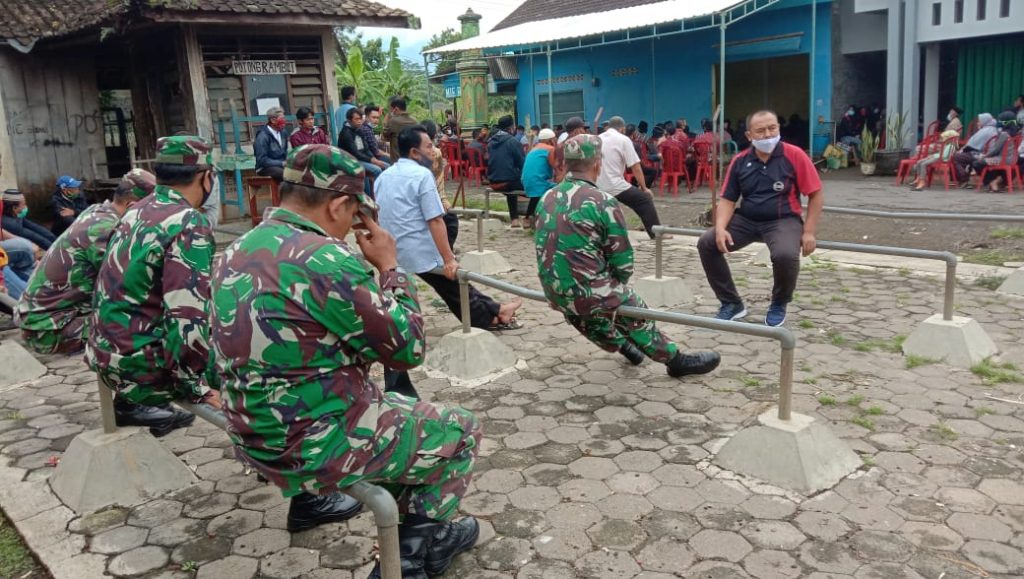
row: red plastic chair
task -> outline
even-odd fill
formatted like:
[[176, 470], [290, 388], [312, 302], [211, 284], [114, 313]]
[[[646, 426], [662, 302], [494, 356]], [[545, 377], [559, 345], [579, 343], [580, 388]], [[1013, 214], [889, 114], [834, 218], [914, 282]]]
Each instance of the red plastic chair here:
[[452, 180], [457, 179], [462, 175], [466, 168], [466, 161], [461, 158], [459, 143], [451, 141], [442, 142], [442, 153], [445, 160], [447, 162]]
[[934, 121], [928, 125], [924, 134], [926, 138], [935, 135], [939, 135], [939, 129], [940, 125], [939, 121]]
[[941, 157], [944, 150], [948, 147], [952, 148], [948, 159], [944, 161], [940, 159], [927, 167], [926, 180], [927, 186], [931, 187], [934, 178], [936, 174], [940, 174], [944, 182], [945, 190], [949, 190], [951, 185], [955, 183], [955, 168], [952, 161], [952, 157], [958, 145], [958, 137], [952, 137], [951, 139], [933, 144], [929, 154], [939, 153]]
[[487, 169], [482, 153], [478, 149], [466, 147], [466, 152], [468, 161], [466, 167], [467, 177], [471, 180], [475, 180], [478, 185], [482, 185], [482, 181]]
[[685, 162], [686, 156], [683, 150], [679, 148], [662, 144], [659, 148], [659, 153], [662, 158], [662, 169], [659, 187], [660, 190], [665, 191], [666, 184], [671, 178], [672, 188], [672, 192], [678, 195], [679, 189], [678, 185], [681, 177], [687, 182], [687, 191], [691, 193], [693, 188], [687, 171]]
[[1020, 144], [1021, 137], [1017, 136], [1007, 140], [1000, 155], [1000, 160], [999, 164], [993, 165], [986, 165], [982, 170], [978, 177], [977, 190], [981, 190], [983, 186], [985, 176], [990, 172], [1002, 172], [1006, 179], [1007, 183], [1007, 192], [1013, 193], [1013, 185], [1015, 177], [1020, 182], [1024, 183], [1024, 179], [1022, 179], [1020, 169], [1014, 158], [1015, 153]]
[[695, 189], [706, 183], [713, 192], [715, 188], [714, 153], [715, 146], [712, 142], [702, 141], [698, 139], [693, 143], [694, 156], [696, 160], [696, 174], [693, 179], [692, 184], [692, 189]]
[[910, 171], [917, 162], [925, 158], [932, 153], [930, 150], [932, 145], [937, 142], [938, 135], [928, 135], [918, 146], [915, 155], [911, 158], [900, 161], [896, 178], [896, 185], [900, 185], [904, 182]]

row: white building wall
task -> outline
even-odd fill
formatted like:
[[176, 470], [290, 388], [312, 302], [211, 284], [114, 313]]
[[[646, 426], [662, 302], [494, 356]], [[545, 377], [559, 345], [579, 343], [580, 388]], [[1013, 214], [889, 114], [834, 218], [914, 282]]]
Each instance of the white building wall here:
[[[1024, 32], [1024, 1], [1020, 0], [910, 0], [918, 3], [917, 28], [917, 38], [919, 43], [925, 43]], [[983, 6], [984, 19], [979, 19], [979, 5]], [[962, 12], [962, 19], [957, 23], [958, 12]], [[1002, 15], [1002, 10], [1006, 10], [1006, 16]], [[962, 10], [958, 11], [957, 6], [962, 6]]]

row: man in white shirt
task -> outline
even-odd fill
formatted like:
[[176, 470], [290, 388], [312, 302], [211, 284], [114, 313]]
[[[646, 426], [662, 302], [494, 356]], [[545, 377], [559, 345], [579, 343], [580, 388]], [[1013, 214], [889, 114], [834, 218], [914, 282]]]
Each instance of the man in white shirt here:
[[[448, 241], [444, 218], [445, 213], [431, 168], [434, 160], [433, 145], [425, 129], [420, 124], [403, 129], [397, 137], [399, 160], [377, 177], [374, 184], [376, 200], [379, 206], [379, 224], [396, 239], [399, 266], [407, 272], [416, 274], [434, 289], [456, 317], [461, 318], [461, 304], [459, 286], [456, 275], [459, 267]], [[523, 302], [519, 298], [502, 305], [470, 286], [469, 290], [471, 326], [488, 330], [501, 330], [519, 327], [514, 315]], [[431, 273], [435, 268], [443, 268], [443, 274]]]
[[[615, 116], [608, 120], [608, 128], [601, 133], [602, 147], [602, 164], [597, 186], [601, 190], [615, 197], [621, 203], [632, 209], [639, 216], [648, 235], [653, 239], [652, 227], [661, 224], [653, 199], [653, 194], [647, 186], [641, 163], [631, 139], [624, 135], [625, 123], [623, 117]], [[635, 186], [625, 180], [624, 175], [627, 169], [631, 170], [636, 182]]]

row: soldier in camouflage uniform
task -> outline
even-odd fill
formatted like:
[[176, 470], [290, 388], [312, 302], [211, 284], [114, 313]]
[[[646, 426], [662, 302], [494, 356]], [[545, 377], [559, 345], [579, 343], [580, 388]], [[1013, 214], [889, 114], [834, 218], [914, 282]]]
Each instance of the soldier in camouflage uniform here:
[[622, 305], [646, 308], [645, 304], [628, 284], [633, 271], [633, 254], [623, 214], [615, 198], [598, 189], [594, 183], [601, 170], [601, 140], [598, 136], [583, 134], [568, 139], [563, 147], [567, 173], [564, 180], [545, 194], [538, 209], [535, 239], [539, 277], [545, 294], [553, 308], [563, 313], [567, 321], [596, 345], [609, 352], [619, 352], [636, 366], [646, 357], [667, 365], [668, 374], [673, 377], [709, 372], [718, 366], [720, 358], [715, 352], [684, 353], [649, 321], [617, 315], [616, 309]]
[[[196, 136], [176, 136], [159, 138], [154, 172], [158, 180], [154, 192], [127, 211], [113, 233], [97, 281], [86, 358], [103, 382], [117, 392], [116, 412], [119, 424], [148, 425], [156, 436], [193, 422], [192, 414], [171, 409], [167, 404], [174, 399], [196, 400], [208, 397], [213, 405], [220, 404], [215, 390], [210, 391], [206, 378], [210, 368], [208, 333], [209, 277], [214, 251], [214, 239], [207, 219], [198, 210], [212, 190], [214, 178], [209, 143]], [[164, 414], [152, 418], [138, 415], [137, 406], [164, 409]]]
[[34, 271], [19, 302], [17, 316], [24, 341], [35, 351], [41, 354], [66, 354], [79, 353], [84, 349], [89, 319], [92, 315], [93, 290], [112, 232], [122, 216], [133, 203], [152, 192], [156, 184], [154, 176], [146, 170], [136, 169], [124, 176], [114, 193], [112, 201], [89, 206], [51, 246]]
[[[421, 579], [444, 572], [454, 556], [474, 545], [479, 529], [473, 518], [450, 522], [468, 486], [482, 434], [474, 415], [460, 408], [441, 408], [392, 392], [383, 393], [368, 377], [374, 362], [402, 371], [422, 364], [425, 351], [424, 327], [413, 280], [398, 270], [395, 241], [375, 223], [376, 203], [363, 193], [364, 170], [357, 160], [333, 146], [313, 144], [294, 149], [286, 162], [280, 207], [268, 208], [261, 223], [229, 246], [214, 270], [212, 285], [211, 341], [232, 439], [239, 457], [292, 497], [288, 528], [298, 530], [355, 514], [336, 504], [343, 500], [338, 491], [360, 481], [381, 483], [394, 493], [404, 517], [400, 529], [403, 577]], [[343, 240], [355, 223], [357, 242], [370, 267]]]

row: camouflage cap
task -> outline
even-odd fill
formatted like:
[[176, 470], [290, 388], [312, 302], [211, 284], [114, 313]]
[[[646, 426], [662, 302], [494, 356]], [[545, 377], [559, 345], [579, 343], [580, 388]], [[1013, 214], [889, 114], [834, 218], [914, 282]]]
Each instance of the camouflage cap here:
[[212, 166], [211, 145], [207, 140], [197, 136], [189, 135], [178, 135], [158, 138], [157, 147], [156, 162], [160, 163], [193, 166]]
[[361, 204], [375, 211], [377, 206], [373, 199], [365, 194], [364, 185], [365, 172], [361, 163], [348, 153], [336, 147], [324, 144], [307, 144], [292, 150], [285, 163], [283, 181], [309, 187], [335, 191], [356, 197]]
[[602, 152], [602, 142], [601, 138], [595, 135], [585, 134], [581, 134], [567, 140], [564, 144], [564, 159], [569, 160], [577, 160], [601, 158]]
[[152, 193], [156, 185], [156, 177], [151, 173], [142, 169], [136, 168], [125, 174], [122, 178], [122, 183], [131, 187], [133, 195], [137, 198], [141, 199]]

